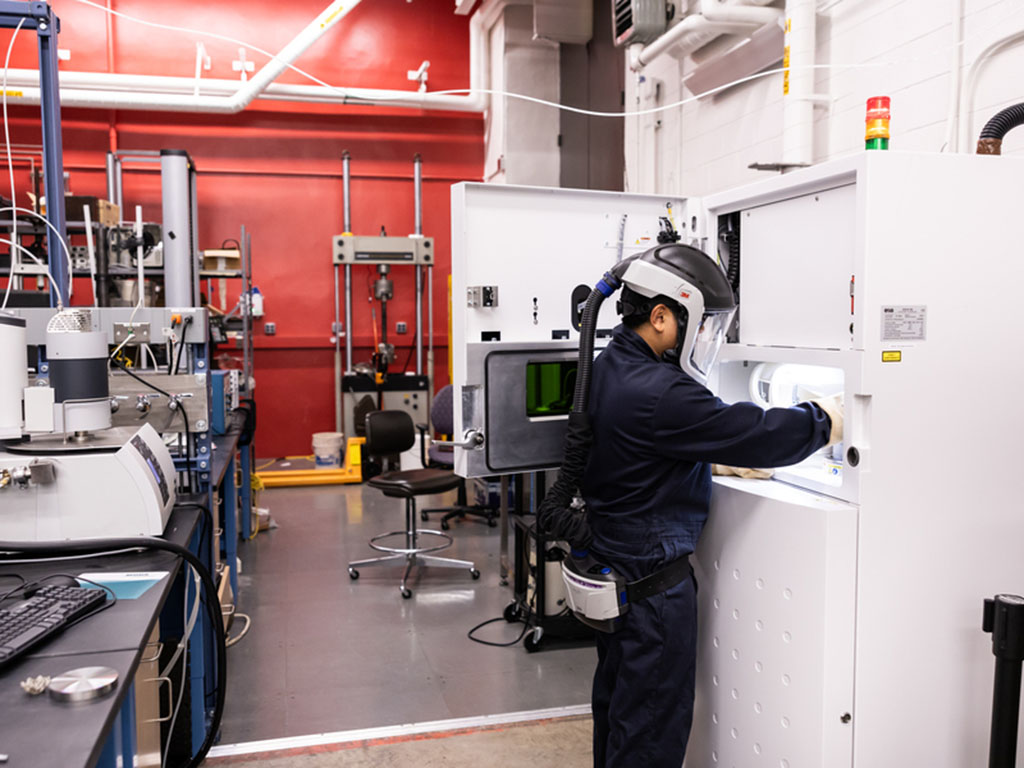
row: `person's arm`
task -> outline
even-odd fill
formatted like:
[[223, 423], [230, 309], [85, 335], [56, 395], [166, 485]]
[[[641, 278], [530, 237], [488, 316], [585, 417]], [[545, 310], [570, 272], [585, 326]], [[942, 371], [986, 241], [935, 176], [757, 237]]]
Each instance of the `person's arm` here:
[[817, 403], [802, 403], [790, 408], [773, 408], [766, 411], [754, 403], [742, 402], [728, 405], [690, 378], [681, 378], [667, 389], [656, 407], [652, 423], [655, 451], [681, 460], [761, 468], [787, 466], [797, 463], [829, 443], [833, 425], [828, 415]]

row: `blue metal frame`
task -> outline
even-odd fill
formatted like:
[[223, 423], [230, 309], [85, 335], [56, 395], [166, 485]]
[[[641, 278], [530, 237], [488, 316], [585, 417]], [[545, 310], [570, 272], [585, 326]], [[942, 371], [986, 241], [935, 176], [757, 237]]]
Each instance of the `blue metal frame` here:
[[115, 719], [97, 762], [96, 768], [121, 768], [134, 765], [137, 752], [136, 732], [135, 691], [133, 679], [126, 682], [128, 687], [118, 715]]
[[[58, 62], [58, 46], [59, 20], [47, 2], [18, 2], [2, 1], [0, 5], [0, 28], [16, 28], [20, 23], [22, 28], [35, 29], [38, 39], [44, 174], [47, 208], [46, 217], [65, 242], [67, 238], [64, 196], [63, 160]], [[50, 294], [51, 306], [57, 306], [57, 298], [67, 299], [70, 279], [69, 266], [61, 245], [47, 229], [47, 240], [50, 270], [53, 277]]]

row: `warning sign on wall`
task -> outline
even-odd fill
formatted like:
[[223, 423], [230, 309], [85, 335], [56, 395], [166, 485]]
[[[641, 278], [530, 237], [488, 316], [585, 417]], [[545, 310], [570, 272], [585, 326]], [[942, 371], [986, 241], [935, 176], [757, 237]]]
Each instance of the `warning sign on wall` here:
[[924, 304], [914, 306], [883, 306], [882, 311], [881, 334], [882, 341], [924, 341], [926, 337], [926, 324], [927, 308]]

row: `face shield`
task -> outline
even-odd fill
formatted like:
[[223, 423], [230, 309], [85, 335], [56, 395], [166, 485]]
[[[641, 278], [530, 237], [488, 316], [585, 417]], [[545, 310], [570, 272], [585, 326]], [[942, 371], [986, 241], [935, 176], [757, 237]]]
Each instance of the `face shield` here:
[[735, 309], [724, 311], [704, 312], [694, 340], [689, 360], [691, 368], [700, 374], [705, 380], [713, 365], [735, 313]]

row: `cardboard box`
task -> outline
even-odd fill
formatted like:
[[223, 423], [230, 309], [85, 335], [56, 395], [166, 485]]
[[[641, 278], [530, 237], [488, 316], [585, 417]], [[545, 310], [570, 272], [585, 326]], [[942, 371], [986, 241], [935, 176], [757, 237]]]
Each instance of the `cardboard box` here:
[[84, 222], [84, 207], [89, 206], [91, 218], [94, 223], [99, 223], [105, 226], [118, 226], [120, 219], [120, 211], [118, 206], [106, 200], [93, 196], [65, 195], [66, 221]]
[[228, 271], [237, 271], [241, 270], [241, 252], [237, 249], [207, 249], [202, 252], [203, 256], [203, 269], [206, 270], [223, 272]]

